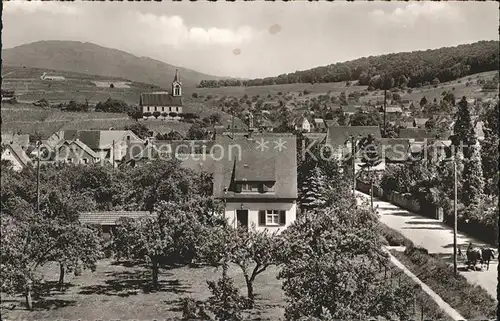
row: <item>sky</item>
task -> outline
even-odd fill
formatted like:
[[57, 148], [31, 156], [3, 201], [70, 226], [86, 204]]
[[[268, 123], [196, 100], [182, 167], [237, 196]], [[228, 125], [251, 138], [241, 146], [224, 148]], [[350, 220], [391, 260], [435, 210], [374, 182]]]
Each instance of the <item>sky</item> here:
[[4, 2], [2, 40], [3, 48], [9, 48], [23, 44], [43, 40], [69, 40], [90, 42], [103, 46], [123, 50], [138, 56], [145, 56], [212, 75], [248, 78], [273, 76], [373, 55], [396, 52], [431, 49], [485, 40], [499, 40], [499, 10], [496, 2], [322, 2], [258, 2], [80, 2], [70, 2], [10, 1]]

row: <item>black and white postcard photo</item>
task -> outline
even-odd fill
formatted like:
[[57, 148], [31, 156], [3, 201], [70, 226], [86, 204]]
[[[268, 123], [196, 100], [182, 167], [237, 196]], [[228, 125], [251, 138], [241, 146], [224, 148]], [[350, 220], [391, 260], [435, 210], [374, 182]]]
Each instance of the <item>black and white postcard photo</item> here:
[[51, 1], [3, 0], [1, 14], [0, 321], [190, 321], [455, 321], [499, 319], [499, 134], [499, 3], [491, 1], [194, 1]]

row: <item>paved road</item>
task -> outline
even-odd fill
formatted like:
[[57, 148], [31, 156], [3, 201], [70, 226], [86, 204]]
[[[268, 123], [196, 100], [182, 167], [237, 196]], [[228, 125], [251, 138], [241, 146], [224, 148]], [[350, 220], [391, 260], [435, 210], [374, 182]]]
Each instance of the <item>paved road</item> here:
[[[424, 247], [431, 253], [439, 254], [446, 261], [453, 265], [453, 229], [449, 227], [437, 220], [428, 218], [415, 213], [410, 212], [390, 203], [374, 198], [374, 206], [379, 206], [378, 211], [380, 215], [380, 221], [390, 227], [400, 232], [415, 244]], [[484, 288], [493, 298], [497, 298], [496, 294], [497, 288], [498, 260], [498, 253], [496, 253], [496, 258], [490, 264], [489, 270], [477, 271], [467, 271], [464, 269], [465, 265], [465, 258], [458, 258], [458, 265], [460, 272], [470, 283], [477, 284]], [[470, 241], [476, 246], [485, 246], [487, 245], [460, 232], [457, 235], [457, 244], [461, 247], [464, 254]], [[357, 191], [359, 199], [365, 199], [369, 201], [369, 195]]]

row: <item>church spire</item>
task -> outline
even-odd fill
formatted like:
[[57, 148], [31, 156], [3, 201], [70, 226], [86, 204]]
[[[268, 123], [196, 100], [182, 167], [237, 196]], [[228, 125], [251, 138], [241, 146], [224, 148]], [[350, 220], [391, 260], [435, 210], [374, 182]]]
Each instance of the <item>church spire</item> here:
[[176, 69], [176, 70], [173, 82], [180, 82], [180, 78], [178, 74], [178, 69]]
[[172, 83], [172, 93], [171, 95], [175, 97], [179, 97], [182, 96], [182, 84], [180, 81], [179, 73], [177, 68], [176, 70], [173, 82]]

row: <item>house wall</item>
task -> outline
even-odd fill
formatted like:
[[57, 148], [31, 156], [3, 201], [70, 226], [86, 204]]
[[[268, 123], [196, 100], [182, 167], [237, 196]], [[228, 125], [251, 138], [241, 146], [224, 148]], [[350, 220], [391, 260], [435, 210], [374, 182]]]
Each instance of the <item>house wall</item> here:
[[[236, 228], [237, 224], [236, 216], [237, 210], [248, 210], [248, 223], [249, 227], [255, 226], [256, 231], [262, 231], [266, 229], [271, 233], [277, 230], [280, 232], [289, 226], [296, 220], [296, 203], [294, 202], [259, 203], [255, 202], [230, 202], [226, 202], [225, 217], [230, 225]], [[285, 219], [285, 225], [277, 226], [259, 225], [259, 210], [286, 210]]]
[[[145, 113], [147, 112], [152, 113], [156, 111], [160, 112], [161, 113], [165, 112], [169, 113], [171, 112], [182, 113], [183, 111], [183, 107], [181, 106], [142, 106], [142, 112]], [[166, 117], [160, 116], [159, 119], [170, 119], [174, 118], [177, 119], [181, 117], [174, 117], [168, 116]], [[153, 116], [149, 116], [151, 117], [144, 117], [147, 118], [156, 118]]]
[[7, 160], [11, 162], [15, 171], [19, 171], [22, 170], [23, 166], [21, 162], [18, 159], [11, 151], [10, 149], [6, 149], [2, 154], [1, 156], [1, 160]]
[[[59, 152], [56, 154], [55, 161], [59, 162], [63, 161], [64, 162], [68, 162], [78, 164], [78, 163], [83, 164], [88, 164], [95, 163], [96, 159], [91, 156], [91, 155], [84, 151], [80, 148], [72, 144], [69, 148], [60, 148]], [[68, 160], [71, 159], [71, 161]]]

